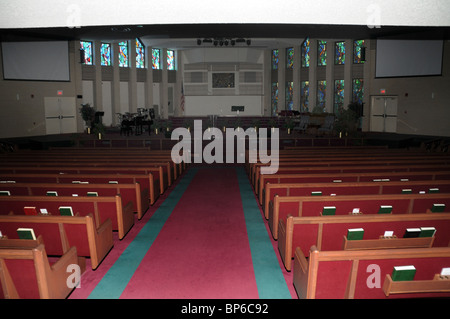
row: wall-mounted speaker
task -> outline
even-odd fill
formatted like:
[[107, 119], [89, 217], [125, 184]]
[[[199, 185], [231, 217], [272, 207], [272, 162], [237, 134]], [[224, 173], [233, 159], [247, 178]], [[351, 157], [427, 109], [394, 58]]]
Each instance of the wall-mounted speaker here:
[[80, 49], [80, 63], [83, 64], [85, 63], [85, 51], [84, 49]]

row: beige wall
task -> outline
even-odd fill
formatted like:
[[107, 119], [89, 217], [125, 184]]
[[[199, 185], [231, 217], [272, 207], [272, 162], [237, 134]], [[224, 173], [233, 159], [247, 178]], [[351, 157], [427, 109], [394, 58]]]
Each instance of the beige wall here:
[[[398, 95], [398, 133], [426, 135], [450, 136], [450, 42], [446, 40], [444, 48], [443, 75], [438, 77], [426, 77], [383, 79], [376, 79], [370, 74], [374, 74], [376, 49], [372, 42], [369, 48], [368, 64], [364, 71], [366, 93], [365, 118], [363, 122], [363, 130], [369, 130], [368, 122], [370, 95], [378, 95], [381, 88], [386, 89], [387, 95]], [[44, 97], [56, 97], [58, 90], [63, 90], [63, 96], [73, 96], [82, 95], [81, 66], [79, 62], [78, 46], [71, 42], [70, 49], [70, 66], [71, 82], [9, 81], [5, 81], [1, 75], [0, 80], [0, 138], [45, 135], [44, 102]], [[154, 99], [152, 74], [150, 69], [145, 86], [145, 96], [148, 106], [151, 106]], [[115, 109], [119, 107], [120, 96], [113, 82], [112, 87], [112, 118], [116, 113]], [[267, 104], [270, 100], [270, 82], [265, 72], [265, 110], [267, 114]], [[178, 73], [174, 100], [178, 104], [179, 99], [179, 88], [181, 79]], [[83, 132], [84, 124], [77, 111], [77, 127], [79, 132]], [[81, 99], [76, 99], [77, 108], [80, 108]], [[98, 92], [94, 95], [101, 100], [103, 96]], [[166, 83], [160, 92], [167, 92]], [[176, 108], [175, 114], [180, 114]], [[265, 59], [269, 57], [266, 53]]]
[[[73, 97], [81, 93], [81, 83], [79, 73], [75, 63], [75, 59], [79, 58], [79, 54], [75, 57], [73, 43], [70, 43], [70, 73], [71, 81], [67, 82], [25, 81], [7, 81], [3, 80], [3, 71], [0, 64], [0, 71], [2, 75], [0, 78], [0, 138], [45, 135], [46, 131], [45, 124], [45, 120], [44, 97], [57, 97], [57, 90], [63, 90], [63, 97]], [[82, 129], [82, 123], [81, 118], [78, 113], [77, 125], [80, 130]], [[77, 106], [81, 103], [77, 98]]]
[[[379, 95], [381, 89], [385, 89], [387, 95], [394, 95], [398, 96], [398, 108], [397, 133], [408, 134], [446, 136], [450, 136], [450, 41], [444, 41], [444, 54], [443, 61], [442, 76], [395, 78], [376, 79], [372, 75], [370, 86], [370, 95]], [[375, 60], [376, 52], [374, 42], [370, 49], [371, 64], [371, 74], [375, 74]], [[364, 115], [368, 115], [367, 111]]]

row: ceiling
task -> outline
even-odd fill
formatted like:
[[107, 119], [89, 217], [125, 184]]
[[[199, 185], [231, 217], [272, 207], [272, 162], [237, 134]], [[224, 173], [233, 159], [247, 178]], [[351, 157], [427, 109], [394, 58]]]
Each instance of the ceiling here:
[[[298, 45], [308, 36], [312, 38], [335, 39], [383, 38], [422, 39], [450, 39], [450, 27], [426, 27], [392, 26], [377, 28], [370, 28], [366, 26], [347, 25], [277, 24], [225, 24], [187, 24], [145, 25], [95, 26], [74, 28], [60, 27], [48, 28], [0, 29], [0, 41], [42, 41], [65, 40], [84, 40], [91, 41], [96, 40], [112, 42], [128, 39], [139, 38], [147, 46], [157, 46], [172, 49], [185, 49], [198, 47], [197, 40], [201, 40], [203, 46], [214, 47], [213, 43], [204, 43], [203, 39], [235, 39], [239, 38], [250, 39], [252, 47], [265, 48], [281, 46]], [[236, 46], [249, 46], [245, 43], [236, 43]]]

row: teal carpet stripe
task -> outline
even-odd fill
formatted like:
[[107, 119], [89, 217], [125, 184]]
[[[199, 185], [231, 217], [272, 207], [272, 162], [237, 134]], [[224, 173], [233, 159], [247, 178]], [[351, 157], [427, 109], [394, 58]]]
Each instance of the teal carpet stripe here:
[[174, 209], [197, 172], [197, 168], [190, 168], [169, 195], [146, 224], [136, 236], [136, 237], [128, 246], [118, 259], [108, 271], [96, 287], [89, 296], [88, 299], [118, 299], [127, 285], [142, 260], [151, 246]]
[[261, 215], [259, 207], [245, 171], [244, 168], [241, 167], [236, 169], [239, 185], [249, 241], [259, 298], [264, 299], [292, 299], [292, 298], [272, 244]]

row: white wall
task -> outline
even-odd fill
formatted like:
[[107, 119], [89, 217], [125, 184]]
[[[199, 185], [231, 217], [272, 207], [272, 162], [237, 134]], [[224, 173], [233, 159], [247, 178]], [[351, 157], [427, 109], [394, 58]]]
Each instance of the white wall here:
[[194, 116], [217, 115], [221, 116], [234, 115], [238, 114], [235, 112], [231, 112], [231, 106], [236, 105], [245, 106], [244, 112], [240, 112], [239, 115], [246, 116], [262, 116], [262, 104], [263, 96], [185, 96], [185, 115], [190, 116]]

